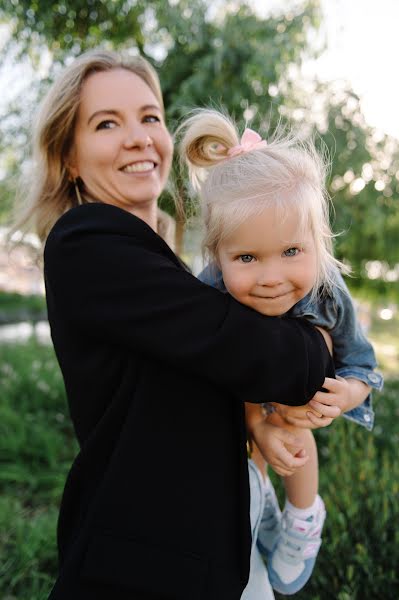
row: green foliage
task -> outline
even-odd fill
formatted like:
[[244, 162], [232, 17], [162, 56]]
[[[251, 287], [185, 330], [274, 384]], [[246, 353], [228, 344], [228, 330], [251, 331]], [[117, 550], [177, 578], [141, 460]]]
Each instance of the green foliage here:
[[[399, 262], [399, 247], [397, 243], [399, 228], [399, 143], [388, 136], [377, 135], [375, 131], [365, 123], [361, 111], [359, 98], [348, 89], [329, 90], [330, 97], [327, 112], [327, 130], [321, 137], [330, 149], [332, 160], [329, 190], [334, 202], [335, 212], [332, 216], [335, 232], [344, 233], [336, 239], [337, 255], [350, 261], [357, 274], [364, 277], [363, 268], [365, 259], [388, 261], [392, 266]], [[360, 188], [356, 188], [356, 183], [360, 183]], [[376, 185], [384, 189], [377, 190]]]
[[120, 45], [129, 40], [135, 40], [135, 44], [143, 51], [144, 40], [142, 26], [147, 7], [158, 3], [149, 1], [128, 2], [121, 0], [110, 2], [105, 2], [90, 0], [83, 4], [78, 1], [61, 0], [57, 2], [14, 0], [1, 0], [0, 5], [0, 16], [12, 23], [14, 35], [20, 44], [21, 52], [27, 50], [35, 52], [35, 47], [44, 42], [57, 57], [63, 56], [66, 52], [77, 54], [101, 43], [106, 39], [113, 40], [114, 45]]
[[57, 566], [55, 535], [58, 507], [67, 471], [77, 448], [68, 416], [63, 381], [52, 348], [40, 345], [34, 341], [27, 345], [2, 345], [0, 352], [0, 597], [22, 600], [46, 600]]
[[0, 324], [5, 323], [19, 322], [24, 320], [31, 321], [36, 321], [45, 318], [47, 313], [45, 298], [39, 295], [23, 295], [15, 293], [0, 291]]
[[[2, 345], [0, 352], [0, 597], [22, 600], [45, 600], [55, 576], [57, 565], [55, 539], [56, 517], [65, 476], [77, 449], [67, 412], [63, 383], [52, 349], [32, 341], [27, 345]], [[373, 600], [382, 596], [388, 600], [397, 600], [399, 589], [397, 566], [399, 559], [398, 519], [399, 465], [396, 459], [398, 438], [397, 420], [399, 416], [397, 405], [399, 383], [398, 379], [387, 381], [384, 393], [375, 396], [377, 418], [375, 430], [371, 433], [343, 420], [326, 429], [317, 432], [320, 461], [320, 488], [328, 511], [323, 544], [313, 577], [304, 590], [296, 596], [300, 600]]]
[[399, 379], [387, 382], [383, 395], [376, 394], [376, 426], [372, 434], [351, 423], [341, 421], [328, 428], [316, 432], [320, 459], [320, 492], [326, 504], [327, 518], [323, 534], [323, 542], [312, 578], [303, 590], [296, 595], [297, 600], [372, 600], [383, 597], [387, 600], [396, 600], [399, 592], [399, 574], [397, 568], [399, 557], [399, 533], [397, 526], [399, 515], [398, 495], [399, 491], [399, 466], [397, 461], [398, 419], [397, 399], [399, 391]]
[[[169, 125], [173, 129], [190, 108], [212, 104], [225, 107], [242, 124], [250, 118], [253, 127], [267, 135], [280, 118], [292, 118], [299, 108], [304, 116], [298, 120], [308, 131], [316, 126], [331, 155], [332, 165], [328, 187], [335, 204], [334, 231], [344, 233], [336, 239], [336, 255], [351, 263], [357, 275], [365, 279], [365, 260], [382, 260], [392, 267], [399, 262], [399, 246], [397, 242], [399, 231], [399, 143], [386, 135], [379, 136], [365, 123], [358, 97], [347, 87], [341, 87], [335, 82], [324, 84], [314, 83], [312, 91], [300, 90], [301, 65], [306, 57], [318, 53], [310, 43], [323, 18], [318, 0], [304, 0], [300, 3], [286, 3], [281, 12], [262, 19], [245, 1], [222, 0], [216, 8], [207, 0], [100, 0], [89, 0], [84, 5], [76, 0], [60, 0], [54, 3], [34, 0], [0, 0], [0, 20], [9, 24], [13, 34], [3, 51], [3, 55], [26, 60], [36, 67], [47, 49], [53, 61], [49, 76], [24, 94], [25, 104], [12, 107], [9, 115], [3, 119], [0, 140], [0, 158], [9, 176], [0, 182], [0, 192], [3, 198], [0, 221], [7, 220], [15, 186], [15, 177], [26, 154], [29, 125], [20, 115], [30, 115], [40, 96], [65, 62], [85, 50], [99, 46], [143, 54], [158, 68], [164, 93]], [[323, 107], [322, 126], [315, 116], [315, 98], [320, 99]], [[171, 194], [164, 194], [162, 206], [173, 213]], [[185, 198], [185, 191], [181, 183], [175, 195]], [[299, 75], [295, 81], [290, 74], [293, 66]]]

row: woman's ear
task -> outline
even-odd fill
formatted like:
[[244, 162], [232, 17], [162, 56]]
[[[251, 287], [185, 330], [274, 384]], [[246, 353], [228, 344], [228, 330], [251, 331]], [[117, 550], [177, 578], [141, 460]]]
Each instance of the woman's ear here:
[[76, 180], [79, 176], [79, 171], [76, 164], [77, 163], [76, 159], [75, 150], [71, 149], [67, 157], [66, 156], [65, 165], [66, 169], [69, 175], [70, 180], [72, 181]]

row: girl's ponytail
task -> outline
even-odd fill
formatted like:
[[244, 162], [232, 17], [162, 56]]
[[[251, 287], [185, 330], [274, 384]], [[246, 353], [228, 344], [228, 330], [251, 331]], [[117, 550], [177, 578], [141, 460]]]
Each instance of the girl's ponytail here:
[[206, 177], [207, 170], [225, 160], [229, 150], [239, 144], [239, 136], [235, 125], [231, 119], [221, 113], [208, 109], [198, 109], [182, 124], [177, 133], [181, 135], [180, 148], [181, 161], [187, 165], [191, 182], [197, 191]]

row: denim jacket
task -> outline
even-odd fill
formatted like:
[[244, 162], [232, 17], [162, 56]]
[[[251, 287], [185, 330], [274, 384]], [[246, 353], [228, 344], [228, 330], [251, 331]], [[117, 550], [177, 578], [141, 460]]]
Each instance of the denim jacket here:
[[[285, 316], [305, 318], [315, 325], [322, 327], [330, 333], [333, 343], [333, 355], [336, 372], [340, 376], [348, 378], [355, 378], [378, 390], [382, 390], [383, 384], [382, 375], [374, 371], [377, 365], [373, 348], [364, 335], [358, 322], [355, 309], [348, 289], [340, 273], [336, 271], [336, 284], [331, 295], [322, 297], [312, 301], [309, 294], [292, 307]], [[374, 420], [371, 393], [361, 405], [343, 414], [344, 417], [363, 426], [369, 431], [373, 430]], [[200, 280], [226, 293], [221, 271], [211, 264], [206, 267], [198, 276]]]

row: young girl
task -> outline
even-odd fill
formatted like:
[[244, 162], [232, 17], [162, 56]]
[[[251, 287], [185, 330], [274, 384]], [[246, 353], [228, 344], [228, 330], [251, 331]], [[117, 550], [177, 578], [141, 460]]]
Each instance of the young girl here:
[[[191, 182], [200, 195], [205, 226], [204, 248], [212, 261], [200, 276], [202, 280], [229, 293], [240, 302], [267, 316], [289, 316], [308, 319], [331, 333], [337, 379], [326, 379], [326, 392], [319, 392], [306, 406], [293, 408], [277, 404], [266, 404], [263, 409], [247, 403], [247, 420], [253, 432], [250, 474], [252, 500], [251, 520], [259, 551], [266, 560], [269, 578], [274, 589], [284, 594], [293, 594], [303, 587], [311, 575], [321, 542], [321, 533], [326, 514], [323, 502], [318, 493], [318, 470], [317, 449], [311, 429], [326, 423], [318, 411], [323, 403], [331, 406], [330, 422], [338, 413], [372, 430], [374, 416], [371, 405], [370, 388], [382, 389], [382, 377], [373, 371], [376, 365], [373, 349], [360, 330], [349, 293], [339, 271], [347, 270], [332, 254], [332, 237], [328, 217], [328, 201], [324, 186], [326, 166], [311, 142], [305, 144], [293, 135], [283, 136], [278, 133], [268, 142], [247, 128], [240, 141], [234, 122], [213, 110], [200, 110], [183, 123], [182, 155], [188, 165]], [[284, 478], [287, 499], [282, 515], [271, 483], [265, 472], [266, 462], [273, 453], [273, 431], [277, 434], [276, 426], [288, 429], [302, 438], [309, 458], [305, 466], [293, 473], [282, 468], [276, 469]], [[257, 550], [253, 547], [252, 570], [245, 597], [254, 600], [261, 580]], [[258, 492], [262, 488], [262, 501]]]

